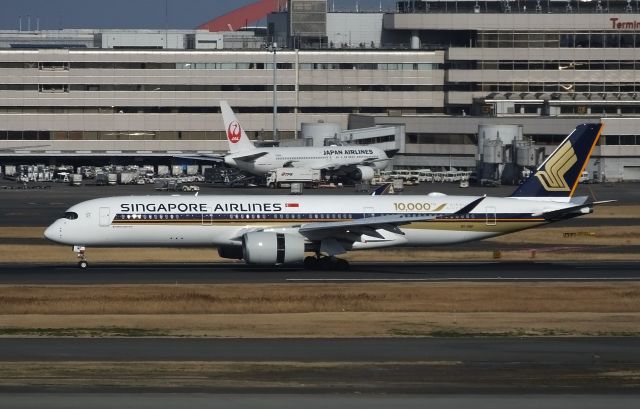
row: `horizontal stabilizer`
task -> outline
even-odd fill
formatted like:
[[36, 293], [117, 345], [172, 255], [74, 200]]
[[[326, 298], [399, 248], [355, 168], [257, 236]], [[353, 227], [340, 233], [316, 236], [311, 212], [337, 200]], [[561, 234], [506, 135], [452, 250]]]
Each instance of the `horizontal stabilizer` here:
[[608, 200], [606, 201], [602, 201], [586, 203], [573, 206], [561, 209], [544, 212], [540, 214], [534, 214], [534, 216], [540, 216], [544, 217], [548, 221], [558, 221], [589, 214], [593, 212], [593, 207], [601, 204], [615, 202], [615, 200]]

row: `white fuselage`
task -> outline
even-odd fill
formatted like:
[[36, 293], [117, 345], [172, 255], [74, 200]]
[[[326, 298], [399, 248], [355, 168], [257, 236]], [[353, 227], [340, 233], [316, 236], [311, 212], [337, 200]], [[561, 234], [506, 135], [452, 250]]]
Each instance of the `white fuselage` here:
[[262, 196], [190, 196], [131, 196], [103, 198], [86, 201], [70, 207], [64, 217], [57, 220], [46, 229], [45, 236], [55, 242], [80, 246], [158, 246], [175, 247], [196, 246], [209, 247], [241, 244], [242, 234], [259, 230], [274, 231], [297, 235], [300, 226], [311, 223], [347, 221], [376, 216], [405, 214], [414, 215], [437, 215], [443, 217], [400, 226], [403, 234], [393, 233], [386, 230], [377, 230], [385, 239], [364, 236], [352, 245], [352, 250], [402, 245], [413, 246], [427, 246], [451, 244], [491, 237], [536, 226], [547, 222], [539, 214], [547, 211], [568, 208], [571, 204], [506, 198], [486, 198], [470, 213], [459, 216], [452, 215], [478, 197], [468, 196], [305, 196], [266, 195]]
[[[225, 161], [228, 165], [237, 167], [242, 170], [257, 175], [261, 175], [275, 169], [287, 166], [315, 169], [335, 169], [346, 166], [369, 166], [374, 170], [380, 170], [387, 167], [389, 159], [384, 151], [378, 148], [369, 146], [328, 146], [326, 147], [286, 147], [258, 148], [247, 151], [231, 153], [225, 156]], [[266, 153], [254, 160], [242, 160], [248, 154], [259, 154]]]

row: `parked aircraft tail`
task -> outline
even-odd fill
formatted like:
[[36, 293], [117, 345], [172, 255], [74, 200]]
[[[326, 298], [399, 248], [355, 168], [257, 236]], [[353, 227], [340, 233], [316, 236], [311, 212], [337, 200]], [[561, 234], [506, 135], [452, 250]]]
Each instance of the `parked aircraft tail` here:
[[230, 152], [231, 153], [248, 151], [256, 148], [248, 137], [241, 126], [229, 104], [225, 101], [220, 101], [220, 105]]
[[576, 189], [581, 175], [587, 165], [593, 150], [600, 136], [603, 124], [599, 123], [585, 123], [577, 126], [574, 130], [537, 169], [535, 173], [520, 186], [510, 197], [525, 197], [548, 198], [555, 200], [568, 201], [573, 195]]

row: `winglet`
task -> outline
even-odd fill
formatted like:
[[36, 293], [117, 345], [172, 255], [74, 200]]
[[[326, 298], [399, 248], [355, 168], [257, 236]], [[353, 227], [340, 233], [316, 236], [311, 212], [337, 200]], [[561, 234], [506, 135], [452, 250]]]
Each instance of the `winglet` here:
[[452, 214], [456, 215], [460, 215], [467, 214], [474, 210], [480, 202], [481, 202], [485, 199], [486, 195], [474, 200], [459, 210]]
[[392, 183], [385, 183], [375, 189], [371, 196], [386, 195], [395, 193], [394, 192]]
[[565, 201], [572, 197], [576, 189], [581, 175], [587, 165], [591, 155], [600, 137], [603, 125], [599, 123], [585, 123], [577, 126], [574, 131], [570, 134], [538, 168], [535, 173], [520, 186], [511, 196], [518, 198], [550, 198]]
[[220, 101], [221, 112], [223, 117], [224, 127], [228, 142], [230, 152], [233, 153], [252, 150], [256, 148], [250, 140], [241, 126], [229, 104], [225, 100]]

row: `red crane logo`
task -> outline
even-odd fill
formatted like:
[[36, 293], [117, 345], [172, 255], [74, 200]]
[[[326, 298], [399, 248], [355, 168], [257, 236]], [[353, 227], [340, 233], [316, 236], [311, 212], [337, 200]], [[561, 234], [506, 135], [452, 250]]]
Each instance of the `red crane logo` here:
[[232, 121], [229, 125], [227, 131], [227, 136], [228, 140], [232, 143], [237, 143], [241, 138], [241, 128], [238, 122], [236, 121]]

